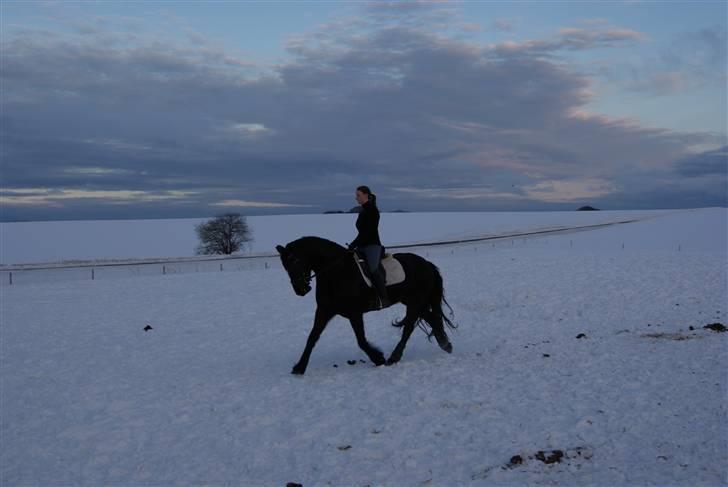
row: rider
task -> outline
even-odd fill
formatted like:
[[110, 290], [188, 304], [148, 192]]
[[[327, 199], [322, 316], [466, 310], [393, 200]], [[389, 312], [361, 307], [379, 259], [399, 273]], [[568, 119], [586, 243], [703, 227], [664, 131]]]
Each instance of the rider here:
[[376, 204], [376, 197], [367, 186], [359, 186], [356, 190], [356, 201], [362, 206], [356, 222], [358, 234], [354, 241], [349, 246], [349, 250], [358, 249], [365, 255], [372, 279], [374, 285], [378, 294], [381, 309], [387, 307], [391, 304], [388, 298], [384, 276], [380, 270], [380, 262], [383, 250], [379, 235], [378, 229], [380, 214]]

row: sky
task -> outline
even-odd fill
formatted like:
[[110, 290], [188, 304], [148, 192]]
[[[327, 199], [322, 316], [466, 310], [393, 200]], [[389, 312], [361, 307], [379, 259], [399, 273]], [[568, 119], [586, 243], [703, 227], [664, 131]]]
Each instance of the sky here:
[[726, 99], [727, 2], [549, 2], [23, 2], [3, 1], [0, 8], [0, 220], [34, 220], [204, 217], [233, 211], [247, 215], [313, 213], [352, 208], [357, 185], [371, 186], [382, 211], [568, 211], [587, 204], [604, 209], [680, 208], [726, 206], [728, 193]]

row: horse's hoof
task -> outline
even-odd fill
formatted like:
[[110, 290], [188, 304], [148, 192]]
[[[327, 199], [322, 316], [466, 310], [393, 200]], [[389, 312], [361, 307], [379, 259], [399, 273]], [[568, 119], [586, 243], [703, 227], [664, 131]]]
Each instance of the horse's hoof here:
[[305, 371], [305, 369], [301, 367], [297, 366], [294, 366], [291, 371], [291, 374], [298, 375], [304, 375]]
[[372, 362], [372, 363], [378, 367], [385, 364], [387, 362], [384, 358], [384, 354], [380, 352], [373, 357], [375, 358], [369, 357], [369, 358]]
[[453, 348], [447, 337], [439, 338], [441, 337], [436, 337], [439, 347], [444, 351], [448, 353], [452, 353], [452, 348]]
[[390, 366], [395, 364], [400, 360], [396, 360], [391, 357], [386, 361], [386, 366]]

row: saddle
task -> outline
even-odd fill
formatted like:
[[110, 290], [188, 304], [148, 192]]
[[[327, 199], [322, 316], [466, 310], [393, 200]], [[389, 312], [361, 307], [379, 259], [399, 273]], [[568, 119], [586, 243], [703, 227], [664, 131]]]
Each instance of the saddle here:
[[[388, 253], [384, 253], [379, 266], [383, 268], [385, 275], [385, 282], [387, 286], [398, 284], [404, 281], [406, 276], [403, 268], [400, 262]], [[371, 288], [373, 287], [369, 274], [368, 267], [365, 257], [359, 251], [355, 251], [354, 256], [354, 260], [366, 285]]]

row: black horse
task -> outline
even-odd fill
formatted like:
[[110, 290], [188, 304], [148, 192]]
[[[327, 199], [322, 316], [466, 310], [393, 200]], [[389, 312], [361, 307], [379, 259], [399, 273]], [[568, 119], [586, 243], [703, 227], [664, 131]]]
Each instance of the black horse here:
[[386, 361], [381, 351], [367, 341], [364, 328], [363, 314], [377, 308], [371, 304], [375, 301], [375, 292], [364, 283], [351, 251], [334, 242], [316, 237], [304, 237], [285, 245], [276, 247], [284, 267], [288, 273], [295, 293], [302, 297], [311, 291], [311, 280], [317, 278], [316, 295], [317, 306], [314, 323], [303, 352], [298, 362], [292, 369], [292, 374], [304, 374], [313, 348], [329, 321], [336, 315], [341, 315], [350, 321], [359, 346], [375, 365], [394, 364], [400, 360], [407, 342], [416, 325], [425, 326], [423, 322], [429, 324], [432, 330], [429, 336], [434, 336], [438, 344], [444, 351], [451, 353], [452, 347], [445, 330], [446, 325], [452, 329], [456, 327], [444, 313], [442, 307], [443, 303], [452, 311], [444, 296], [442, 276], [435, 265], [419, 256], [411, 253], [399, 253], [393, 255], [403, 266], [406, 276], [405, 282], [387, 287], [392, 304], [400, 302], [406, 305], [406, 316], [392, 325], [402, 328], [402, 336], [391, 355]]

